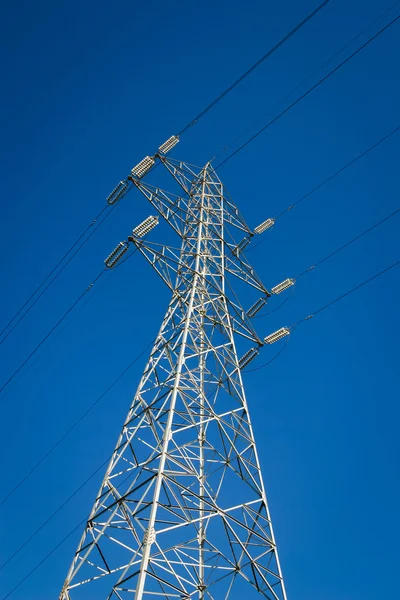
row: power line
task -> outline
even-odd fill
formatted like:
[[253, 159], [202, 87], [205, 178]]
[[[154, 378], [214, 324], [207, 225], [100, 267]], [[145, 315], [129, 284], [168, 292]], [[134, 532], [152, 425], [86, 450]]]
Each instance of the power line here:
[[[117, 383], [137, 361], [149, 347], [147, 346], [114, 381], [89, 408], [67, 431], [31, 469], [0, 502], [0, 508], [37, 469], [52, 453], [61, 443], [90, 412], [100, 401]], [[115, 272], [116, 268], [131, 257], [136, 252], [135, 248], [126, 258], [116, 265], [113, 269], [108, 272], [108, 278]], [[100, 287], [97, 287], [93, 293], [83, 305], [80, 310], [84, 308], [93, 298], [96, 294], [103, 287], [107, 280], [107, 278]], [[71, 323], [71, 318], [58, 333], [56, 337], [64, 330], [67, 325]], [[5, 398], [10, 390], [9, 390], [2, 396]], [[34, 363], [36, 362], [41, 355], [39, 355]], [[78, 310], [74, 317], [80, 311]]]
[[294, 203], [289, 206], [280, 213], [278, 214], [276, 218], [280, 217], [287, 212], [291, 210], [311, 195], [344, 171], [366, 155], [385, 141], [400, 130], [400, 126], [397, 126], [388, 134], [379, 140], [345, 165], [323, 181], [310, 191], [304, 195]]
[[[107, 275], [102, 284], [95, 289], [88, 299], [73, 315], [70, 320], [68, 320], [57, 334], [56, 333], [55, 340], [58, 337], [79, 313], [94, 297], [102, 288], [106, 283], [107, 281], [119, 267], [129, 259], [136, 253], [137, 249], [136, 248], [123, 259], [118, 262], [112, 269], [108, 271]], [[21, 375], [21, 377], [14, 382], [13, 387], [9, 388], [3, 395], [3, 400], [13, 390], [15, 386], [21, 379], [28, 370], [33, 367], [43, 354], [39, 354], [36, 358]], [[1, 507], [1, 501], [0, 504]]]
[[[322, 264], [342, 251], [374, 230], [400, 213], [400, 207], [390, 214], [375, 223], [361, 233], [357, 235], [325, 256], [317, 262], [301, 272], [293, 278], [296, 280], [315, 269], [318, 266]], [[278, 306], [269, 312], [256, 315], [255, 318], [260, 318], [268, 316], [281, 308], [291, 297], [288, 297]], [[292, 286], [291, 293], [294, 289]]]
[[2, 386], [0, 389], [0, 393], [10, 384], [15, 377], [35, 354], [51, 335], [59, 326], [82, 299], [92, 288], [99, 279], [104, 273], [104, 268], [95, 278], [89, 285], [79, 296], [70, 307], [64, 314], [48, 332], [32, 352], [28, 355], [14, 372]]
[[[276, 103], [274, 108], [270, 109], [261, 116], [253, 125], [253, 126], [258, 124], [269, 114], [276, 108], [277, 108], [297, 91], [302, 88], [305, 84], [322, 70], [338, 56], [372, 27], [387, 14], [392, 11], [395, 6], [399, 4], [400, 0], [396, 0], [394, 4], [389, 7], [371, 22], [368, 26], [364, 28], [343, 46], [329, 57], [323, 64], [310, 75], [303, 79], [301, 83], [294, 88]], [[239, 140], [244, 137], [245, 132], [243, 132], [233, 140], [230, 144], [225, 146], [222, 150], [215, 155], [214, 160], [231, 148]]]
[[288, 342], [287, 341], [284, 345], [277, 353], [274, 357], [258, 367], [251, 369], [247, 369], [246, 368], [245, 373], [249, 373], [257, 371], [263, 369], [275, 361], [285, 350], [287, 346]]
[[89, 482], [110, 460], [112, 456], [111, 455], [67, 498], [36, 530], [19, 546], [17, 550], [13, 552], [5, 562], [0, 565], [0, 571], [2, 571], [13, 558], [18, 555], [41, 530], [68, 504]]
[[220, 168], [253, 141], [262, 133], [278, 120], [323, 83], [360, 52], [383, 33], [400, 18], [399, 14], [369, 39], [338, 65], [316, 83], [270, 121], [224, 160], [215, 167], [216, 170]]
[[232, 84], [227, 88], [205, 108], [192, 120], [179, 132], [178, 137], [183, 134], [191, 127], [195, 124], [217, 104], [240, 83], [287, 41], [324, 7], [328, 4], [329, 0], [326, 0], [321, 4], [303, 20], [292, 30], [287, 34], [272, 48], [255, 63]]
[[144, 354], [154, 342], [153, 339], [133, 360], [117, 377], [107, 388], [69, 428], [53, 445], [42, 457], [10, 491], [0, 502], [0, 507], [18, 490], [39, 467], [56, 449], [68, 436], [84, 419], [125, 375]]
[[[115, 207], [115, 204], [111, 209], [94, 228], [89, 235], [78, 247], [61, 268], [48, 283], [27, 309], [14, 324], [0, 342], [0, 346], [3, 343], [30, 311], [47, 290], [54, 282], [78, 253], [85, 245], [110, 214]], [[22, 311], [29, 302], [46, 282], [56, 270], [89, 229], [97, 220], [107, 207], [105, 207], [93, 221], [85, 231], [57, 264], [36, 290], [19, 310], [13, 318], [3, 330], [2, 334]]]
[[359, 240], [372, 231], [395, 216], [400, 213], [400, 207], [393, 212], [364, 231], [356, 236], [321, 259], [313, 265], [296, 276], [295, 279], [297, 279], [303, 276], [307, 273], [314, 269], [340, 252], [352, 244]]
[[[82, 304], [79, 307], [71, 316], [68, 320], [64, 322], [62, 326], [53, 337], [48, 347], [51, 347], [62, 333], [72, 322], [80, 313], [93, 299], [101, 290], [103, 288], [114, 271], [114, 269], [109, 271], [107, 275], [103, 280], [101, 284], [94, 289], [93, 293], [89, 295], [86, 301]], [[25, 370], [23, 370], [19, 377], [13, 380], [12, 385], [5, 391], [3, 395], [3, 400], [13, 391], [15, 387], [21, 380], [34, 366], [40, 359], [43, 355], [43, 353], [40, 353], [35, 356], [35, 359], [31, 361]]]
[[36, 564], [34, 568], [30, 571], [4, 596], [2, 600], [7, 600], [29, 577], [56, 552], [57, 549], [67, 541], [73, 534], [76, 531], [87, 521], [86, 517], [76, 525], [73, 530], [72, 530], [38, 563]]
[[[6, 387], [13, 381], [15, 377], [22, 369], [26, 364], [37, 352], [44, 343], [59, 326], [76, 306], [83, 298], [93, 287], [100, 277], [104, 274], [105, 270], [103, 269], [87, 288], [81, 294], [64, 314], [57, 322], [41, 341], [29, 355], [20, 365], [3, 385], [0, 389], [0, 395]], [[136, 250], [135, 248], [121, 263], [125, 262], [135, 254]], [[70, 262], [75, 254], [79, 251], [80, 246], [71, 258], [67, 261]], [[5, 395], [3, 395], [4, 400]], [[86, 243], [86, 239], [84, 243]]]
[[290, 327], [290, 331], [296, 327], [302, 323], [309, 320], [315, 316], [351, 294], [356, 291], [368, 284], [382, 275], [386, 273], [400, 264], [400, 259], [388, 267], [377, 273], [371, 277], [365, 280], [359, 284], [316, 310], [313, 313], [297, 322], [296, 324]]
[[69, 249], [62, 257], [55, 266], [42, 281], [26, 301], [15, 314], [6, 325], [0, 333], [0, 336], [2, 336], [8, 328], [15, 320], [34, 297], [57, 269], [77, 245], [90, 229], [96, 222], [107, 208], [108, 206], [107, 204], [98, 214], [86, 228]]
[[[88, 521], [90, 515], [87, 515], [84, 519], [79, 522], [63, 539], [40, 561], [22, 578], [19, 581], [3, 598], [2, 600], [6, 600], [45, 562], [56, 552], [58, 548], [62, 545], [74, 534], [82, 525]], [[97, 471], [101, 469], [103, 465], [101, 465], [82, 485], [80, 489], [97, 473]], [[64, 504], [70, 501], [70, 499], [79, 492], [77, 490]], [[123, 478], [122, 484], [130, 478], [130, 473], [124, 480]], [[46, 525], [44, 523], [40, 529]], [[24, 543], [25, 546], [28, 542], [29, 540]], [[60, 508], [55, 512], [59, 512]]]
[[[368, 284], [397, 266], [400, 266], [400, 260], [399, 260], [367, 279], [361, 282], [361, 283], [347, 291], [316, 310], [311, 314], [292, 325], [289, 329], [291, 331], [296, 327], [301, 324], [312, 319], [313, 317], [327, 309]], [[276, 360], [282, 353], [286, 349], [288, 342], [286, 342], [279, 352], [271, 359], [262, 365], [253, 369], [245, 370], [245, 373], [249, 373], [261, 370]]]
[[[253, 318], [262, 318], [270, 315], [279, 310], [289, 301], [290, 297], [291, 296], [289, 296], [276, 307], [270, 311], [265, 313], [255, 315]], [[291, 293], [292, 295], [294, 287], [292, 288]]]
[[[296, 201], [283, 210], [275, 217], [275, 221], [294, 208], [339, 175], [357, 162], [362, 158], [367, 155], [385, 141], [389, 139], [391, 136], [400, 131], [400, 126], [396, 126], [396, 127], [369, 147], [343, 166], [302, 196]], [[254, 250], [268, 238], [264, 237], [253, 246], [249, 248], [249, 251]]]

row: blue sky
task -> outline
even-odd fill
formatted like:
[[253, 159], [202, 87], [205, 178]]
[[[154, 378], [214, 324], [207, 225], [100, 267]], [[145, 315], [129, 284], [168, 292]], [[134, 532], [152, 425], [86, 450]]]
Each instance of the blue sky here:
[[[138, 4], [123, 2], [52, 2], [5, 4], [1, 10], [2, 81], [1, 112], [2, 211], [0, 245], [2, 284], [0, 325], [7, 322], [104, 204], [105, 197], [134, 164], [176, 132], [315, 7], [316, 2], [229, 2], [217, 1]], [[244, 376], [289, 600], [368, 600], [395, 596], [398, 588], [399, 421], [398, 316], [399, 270], [394, 270], [295, 330], [284, 353], [266, 369]], [[114, 274], [58, 335], [43, 347], [33, 365], [23, 371], [1, 400], [2, 497], [155, 336], [168, 301], [168, 292], [138, 254]], [[359, 55], [222, 168], [219, 174], [251, 226], [281, 211], [399, 124], [399, 26], [398, 22]], [[399, 207], [399, 133], [283, 217], [258, 249], [248, 255], [267, 287], [301, 271]], [[267, 112], [273, 116], [281, 99], [389, 6], [391, 2], [331, 0], [326, 8], [183, 137], [173, 156], [201, 166], [243, 132], [255, 132], [254, 122]], [[145, 356], [0, 511], [2, 563], [110, 454], [145, 362]], [[109, 219], [0, 348], [2, 381], [6, 380], [101, 269], [105, 256], [151, 211], [134, 191], [120, 203]], [[399, 258], [398, 216], [302, 279], [284, 307], [257, 323], [261, 335], [295, 322]], [[86, 515], [101, 480], [100, 473], [0, 574], [1, 598]], [[16, 599], [47, 600], [57, 597], [79, 537], [77, 532], [11, 597]], [[375, 32], [400, 10], [396, 8], [370, 30]], [[274, 346], [260, 357], [259, 365], [275, 355]]]

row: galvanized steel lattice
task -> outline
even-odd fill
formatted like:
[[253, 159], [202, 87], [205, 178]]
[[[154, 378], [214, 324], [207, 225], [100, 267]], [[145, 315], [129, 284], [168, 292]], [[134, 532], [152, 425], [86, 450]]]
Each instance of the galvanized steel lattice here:
[[241, 251], [241, 238], [253, 235], [209, 163], [201, 169], [161, 156], [156, 156], [180, 186], [180, 195], [173, 195], [131, 176], [129, 185], [137, 188], [174, 229], [181, 239], [180, 248], [162, 246], [134, 236], [131, 240], [172, 290], [172, 297], [111, 459], [60, 595], [60, 600], [156, 600], [162, 598], [186, 600], [221, 600], [262, 597], [272, 600], [287, 600], [237, 353], [238, 343], [245, 350], [263, 345], [234, 290], [235, 281], [265, 299], [269, 294]]

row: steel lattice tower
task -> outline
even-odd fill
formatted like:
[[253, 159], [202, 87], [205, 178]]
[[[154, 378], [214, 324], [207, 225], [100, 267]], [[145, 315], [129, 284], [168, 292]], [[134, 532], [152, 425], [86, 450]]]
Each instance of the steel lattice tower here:
[[[127, 185], [138, 188], [181, 238], [180, 248], [167, 247], [147, 241], [143, 236], [158, 220], [150, 217], [151, 226], [138, 226], [129, 239], [153, 266], [172, 291], [172, 297], [111, 459], [60, 595], [60, 600], [156, 600], [161, 598], [187, 600], [221, 600], [263, 597], [273, 600], [287, 600], [241, 373], [263, 344], [250, 322], [257, 306], [264, 304], [269, 294], [243, 255], [243, 250], [253, 234], [223, 187], [210, 162], [202, 170], [158, 154], [155, 158], [161, 162], [180, 186], [180, 193], [175, 195], [145, 183], [133, 174]], [[238, 300], [235, 285], [249, 288], [256, 297], [256, 304], [247, 313]], [[240, 345], [244, 349], [239, 360], [237, 349]]]

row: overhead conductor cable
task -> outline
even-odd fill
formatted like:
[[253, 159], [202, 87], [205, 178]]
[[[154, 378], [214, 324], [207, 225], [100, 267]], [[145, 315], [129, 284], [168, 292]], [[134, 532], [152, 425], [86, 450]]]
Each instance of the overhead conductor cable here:
[[227, 162], [242, 150], [284, 115], [328, 79], [366, 47], [400, 19], [400, 14], [394, 18], [385, 26], [364, 43], [345, 59], [293, 102], [271, 120], [225, 159], [214, 168], [216, 170], [223, 166]]
[[287, 34], [264, 55], [244, 73], [230, 86], [226, 89], [191, 121], [179, 132], [179, 135], [184, 134], [188, 129], [194, 125], [217, 104], [238, 85], [246, 78], [277, 50], [296, 33], [324, 7], [329, 3], [329, 0], [325, 0], [313, 11], [306, 17], [293, 29]]
[[103, 269], [92, 282], [80, 295], [71, 306], [57, 322], [48, 332], [41, 341], [35, 348], [19, 366], [3, 385], [2, 385], [0, 389], [0, 393], [8, 386], [15, 377], [28, 362], [36, 353], [45, 342], [50, 336], [59, 326], [65, 319], [68, 315], [82, 299], [93, 287], [100, 277], [105, 273]]
[[[279, 108], [282, 103], [290, 98], [294, 93], [300, 89], [311, 79], [321, 71], [365, 33], [370, 29], [388, 13], [394, 9], [400, 2], [400, 0], [396, 0], [396, 2], [386, 9], [364, 28], [354, 36], [343, 46], [332, 54], [323, 64], [304, 79], [294, 88], [287, 94], [277, 102], [273, 108], [271, 108], [260, 117], [254, 124], [255, 125], [259, 124], [269, 113], [273, 112], [274, 108]], [[235, 143], [245, 136], [245, 132], [236, 137], [229, 145], [225, 145], [218, 154], [214, 157], [215, 159], [232, 147], [234, 143]]]

